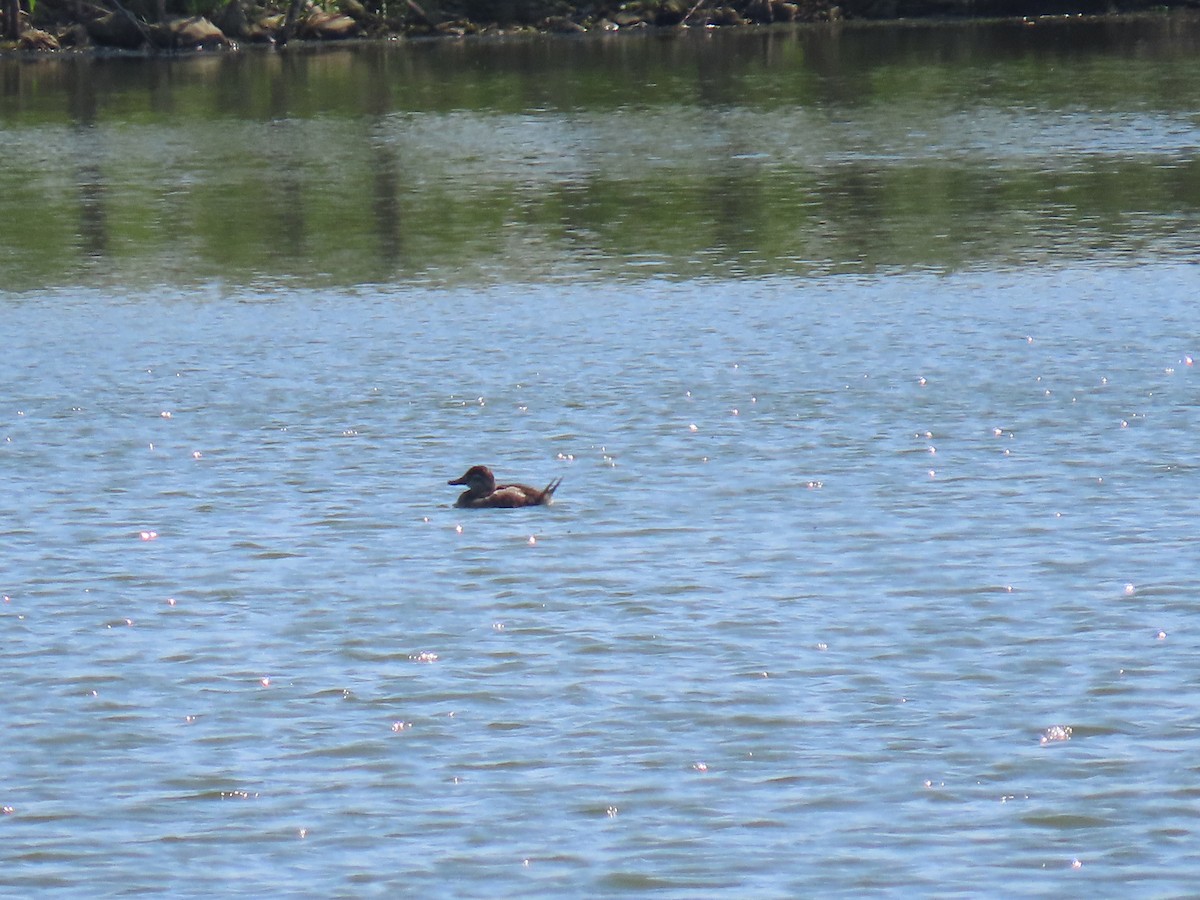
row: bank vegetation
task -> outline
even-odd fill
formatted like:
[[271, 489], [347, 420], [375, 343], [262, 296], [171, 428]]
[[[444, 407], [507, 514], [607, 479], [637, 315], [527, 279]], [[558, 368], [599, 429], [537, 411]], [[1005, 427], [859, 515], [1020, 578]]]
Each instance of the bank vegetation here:
[[[576, 4], [558, 0], [0, 0], [0, 50], [34, 52], [86, 47], [149, 52], [226, 48], [255, 43], [283, 45], [291, 41], [329, 41], [359, 38], [394, 39], [425, 36], [465, 37], [469, 35], [540, 31], [575, 34], [592, 32], [619, 33], [647, 29], [740, 27], [779, 23], [929, 17], [975, 18], [1101, 15], [1162, 9], [1162, 3], [1145, 0], [618, 0]], [[1200, 5], [1200, 0], [1183, 0], [1172, 5]]]

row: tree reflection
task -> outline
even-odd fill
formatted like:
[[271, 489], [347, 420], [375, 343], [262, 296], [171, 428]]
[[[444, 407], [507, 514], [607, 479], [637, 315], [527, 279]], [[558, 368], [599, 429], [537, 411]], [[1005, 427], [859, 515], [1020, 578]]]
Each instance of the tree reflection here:
[[94, 262], [106, 257], [109, 246], [108, 219], [106, 208], [106, 184], [101, 164], [103, 157], [103, 131], [97, 127], [98, 103], [94, 67], [90, 61], [83, 61], [69, 69], [72, 76], [68, 81], [68, 108], [72, 125], [72, 145], [75, 162], [75, 183], [78, 201], [79, 219], [78, 237], [80, 254], [86, 259]]

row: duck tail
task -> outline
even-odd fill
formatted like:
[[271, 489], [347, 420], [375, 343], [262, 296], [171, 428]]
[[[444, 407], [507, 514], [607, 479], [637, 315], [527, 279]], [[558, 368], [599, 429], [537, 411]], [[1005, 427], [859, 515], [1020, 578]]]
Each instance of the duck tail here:
[[549, 505], [552, 499], [554, 493], [560, 485], [562, 481], [562, 476], [551, 481], [542, 492], [542, 497], [541, 501], [542, 505]]

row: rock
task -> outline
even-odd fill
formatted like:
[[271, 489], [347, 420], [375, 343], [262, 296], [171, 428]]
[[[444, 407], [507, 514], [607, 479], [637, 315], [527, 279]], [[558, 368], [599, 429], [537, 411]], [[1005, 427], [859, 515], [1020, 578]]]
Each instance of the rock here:
[[709, 20], [711, 24], [719, 26], [741, 26], [746, 24], [746, 21], [733, 7], [723, 6], [715, 9], [711, 14]]
[[338, 40], [361, 35], [361, 29], [359, 25], [354, 19], [347, 15], [339, 13], [331, 13], [320, 10], [316, 10], [302, 21], [297, 29], [298, 37], [321, 40]]
[[546, 19], [543, 24], [546, 30], [556, 33], [563, 34], [582, 33], [586, 32], [586, 28], [578, 23], [564, 16], [556, 16]]
[[68, 48], [80, 48], [89, 46], [91, 43], [91, 39], [85, 26], [80, 23], [74, 23], [60, 32], [58, 36], [58, 40], [61, 47]]
[[439, 23], [435, 28], [435, 33], [456, 37], [461, 37], [479, 32], [478, 26], [469, 20], [461, 19]]
[[241, 39], [247, 42], [261, 44], [271, 44], [275, 43], [275, 31], [266, 29], [260, 24], [255, 23], [248, 26], [247, 32]]
[[213, 23], [226, 35], [235, 39], [247, 39], [252, 29], [248, 19], [245, 0], [230, 0]]
[[22, 32], [18, 41], [18, 49], [29, 51], [55, 51], [60, 49], [60, 44], [55, 36], [43, 30], [30, 28]]
[[115, 12], [89, 22], [86, 27], [88, 35], [98, 45], [125, 49], [138, 49], [147, 42], [148, 33], [127, 15], [119, 12]]
[[209, 20], [201, 16], [170, 20], [154, 27], [152, 32], [156, 42], [161, 46], [178, 49], [224, 46], [230, 46], [231, 42], [221, 30]]
[[752, 21], [758, 24], [769, 24], [775, 21], [775, 14], [774, 5], [768, 0], [753, 0], [746, 6], [746, 15]]
[[690, 7], [682, 0], [663, 0], [656, 13], [655, 20], [656, 25], [667, 27], [681, 24]]

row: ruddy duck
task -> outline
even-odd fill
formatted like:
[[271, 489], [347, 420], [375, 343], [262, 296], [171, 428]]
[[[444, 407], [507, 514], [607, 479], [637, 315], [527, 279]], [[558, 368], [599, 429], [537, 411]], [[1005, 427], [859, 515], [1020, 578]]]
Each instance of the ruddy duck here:
[[492, 471], [487, 466], [477, 465], [467, 470], [460, 478], [449, 481], [449, 485], [464, 485], [468, 488], [457, 499], [454, 505], [460, 508], [513, 508], [551, 504], [553, 494], [563, 480], [559, 478], [552, 481], [542, 490], [519, 484], [497, 485]]

